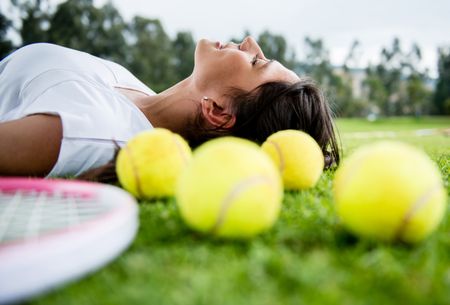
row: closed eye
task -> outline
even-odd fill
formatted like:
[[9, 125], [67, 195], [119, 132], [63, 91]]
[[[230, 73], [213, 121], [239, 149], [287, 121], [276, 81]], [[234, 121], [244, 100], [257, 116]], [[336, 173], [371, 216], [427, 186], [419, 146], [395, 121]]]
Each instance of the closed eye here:
[[254, 66], [257, 62], [259, 58], [258, 59], [258, 54], [256, 54], [253, 58], [251, 62], [252, 66]]

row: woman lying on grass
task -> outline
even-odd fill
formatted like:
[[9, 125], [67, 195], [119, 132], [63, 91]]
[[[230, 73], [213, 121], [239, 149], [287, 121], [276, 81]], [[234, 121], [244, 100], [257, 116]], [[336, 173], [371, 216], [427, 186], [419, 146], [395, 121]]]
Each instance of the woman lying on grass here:
[[270, 134], [282, 129], [296, 129], [305, 131], [317, 141], [324, 154], [327, 166], [339, 162], [339, 153], [329, 107], [320, 91], [311, 80], [298, 77], [295, 73], [274, 60], [267, 59], [254, 39], [248, 36], [240, 44], [212, 42], [204, 39], [199, 41], [196, 47], [194, 71], [190, 76], [166, 90], [157, 94], [140, 81], [121, 65], [79, 51], [55, 45], [42, 43], [25, 46], [4, 59], [0, 63], [0, 175], [53, 176], [78, 175], [108, 163], [114, 155], [117, 145], [122, 146], [138, 132], [156, 127], [163, 127], [180, 134], [194, 147], [211, 138], [228, 135], [246, 138], [261, 144]]

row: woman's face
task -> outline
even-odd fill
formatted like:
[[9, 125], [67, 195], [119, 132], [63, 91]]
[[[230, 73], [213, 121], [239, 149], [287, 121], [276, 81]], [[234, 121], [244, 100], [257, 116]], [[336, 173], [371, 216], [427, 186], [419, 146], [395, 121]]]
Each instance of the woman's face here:
[[214, 42], [204, 39], [200, 40], [197, 45], [195, 53], [195, 63], [193, 75], [194, 80], [203, 94], [212, 97], [217, 97], [227, 93], [230, 88], [237, 88], [249, 91], [264, 83], [271, 81], [282, 81], [295, 82], [299, 80], [298, 76], [278, 62], [266, 58], [256, 41], [251, 37], [246, 37], [239, 45], [231, 42], [223, 45], [219, 42]]

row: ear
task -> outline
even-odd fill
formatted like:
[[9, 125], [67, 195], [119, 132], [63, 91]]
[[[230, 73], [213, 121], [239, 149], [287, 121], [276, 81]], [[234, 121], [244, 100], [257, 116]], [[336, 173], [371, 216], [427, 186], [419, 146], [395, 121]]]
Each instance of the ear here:
[[206, 97], [203, 97], [201, 103], [202, 113], [207, 122], [215, 127], [230, 128], [235, 124], [236, 117], [228, 111], [226, 107], [220, 105], [210, 98]]

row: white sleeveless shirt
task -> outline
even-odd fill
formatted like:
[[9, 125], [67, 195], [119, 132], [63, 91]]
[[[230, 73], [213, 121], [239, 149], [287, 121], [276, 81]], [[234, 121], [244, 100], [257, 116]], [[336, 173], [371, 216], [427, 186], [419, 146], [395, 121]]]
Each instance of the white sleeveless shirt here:
[[85, 171], [105, 164], [113, 157], [115, 146], [113, 140], [122, 146], [132, 137], [141, 131], [153, 128], [150, 122], [134, 103], [117, 91], [114, 87], [129, 88], [151, 95], [156, 94], [123, 67], [115, 63], [91, 55], [87, 53], [47, 43], [37, 43], [20, 48], [0, 62], [0, 122], [18, 119], [33, 114], [42, 113], [58, 115], [62, 120], [63, 137], [57, 162], [48, 176], [79, 175]]

